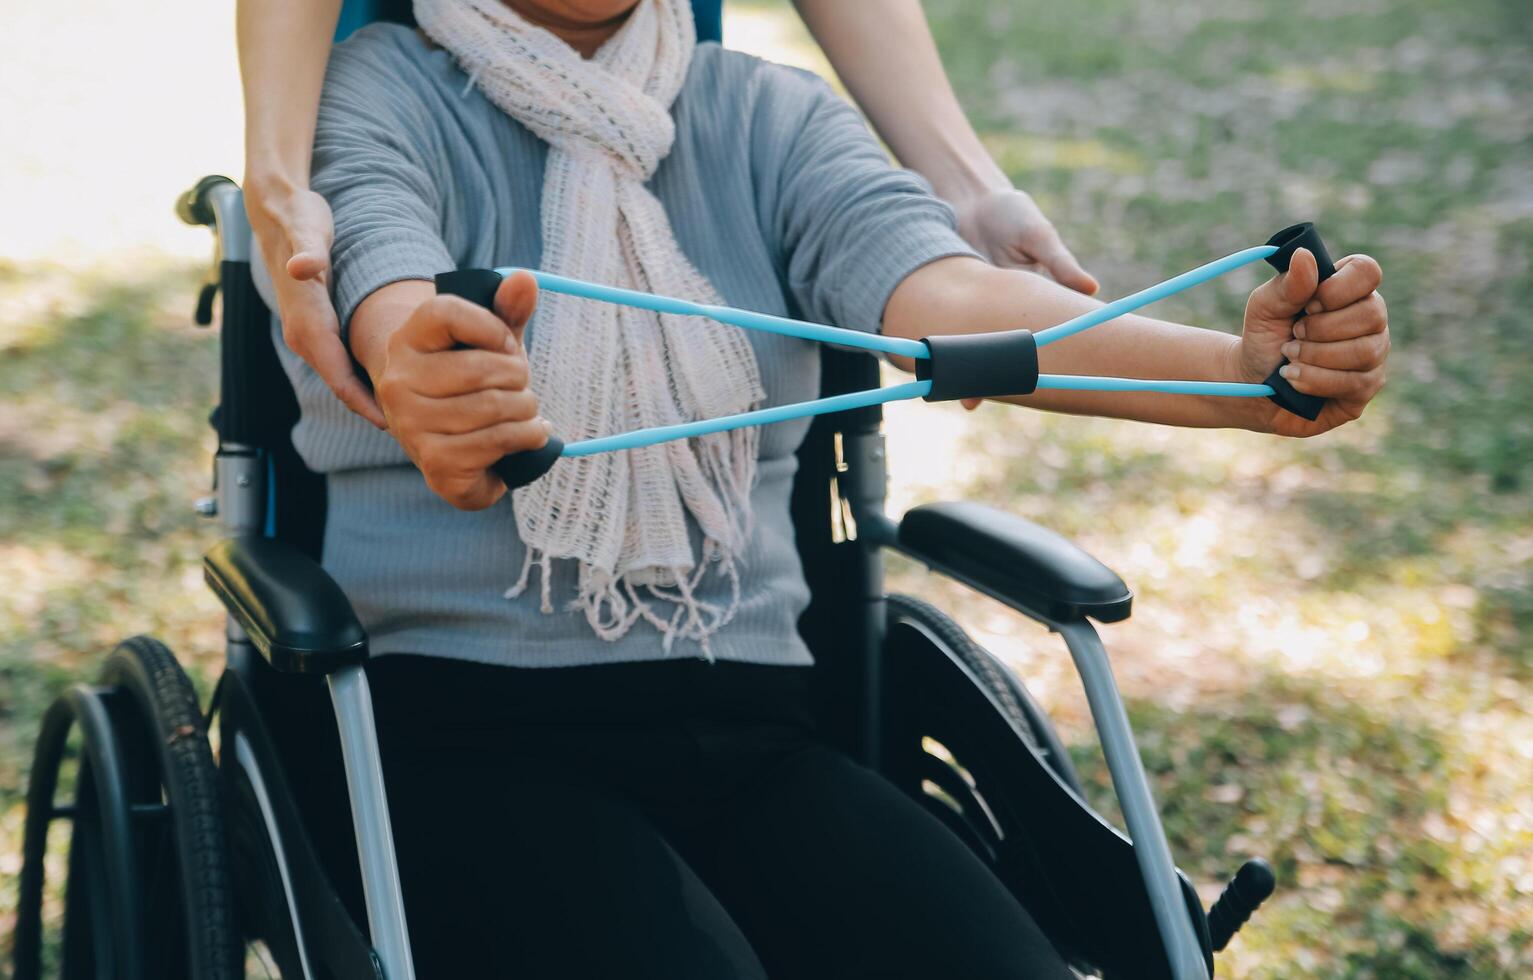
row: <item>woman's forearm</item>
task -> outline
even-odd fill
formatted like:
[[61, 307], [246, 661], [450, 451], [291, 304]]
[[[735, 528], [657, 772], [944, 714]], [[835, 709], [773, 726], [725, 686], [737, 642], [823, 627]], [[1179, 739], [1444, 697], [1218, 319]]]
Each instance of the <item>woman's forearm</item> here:
[[237, 34], [245, 110], [246, 184], [307, 187], [316, 116], [328, 56], [342, 0], [239, 0], [237, 7]]
[[1011, 188], [1009, 179], [993, 161], [967, 119], [949, 83], [919, 0], [794, 0], [800, 15], [850, 92], [902, 164], [925, 175], [939, 196], [954, 202], [993, 190]]
[[[885, 310], [884, 333], [913, 339], [934, 334], [971, 333], [1023, 328], [1038, 331], [1099, 307], [1100, 303], [1029, 272], [997, 269], [976, 259], [957, 257], [931, 263], [910, 276], [896, 289]], [[1252, 381], [1239, 375], [1236, 353], [1241, 339], [1225, 333], [1129, 314], [1040, 349], [1040, 368], [1043, 373], [1218, 381]], [[1271, 406], [1255, 405], [1265, 399], [1222, 398], [1154, 393], [1112, 393], [1041, 390], [1032, 395], [1003, 399], [1017, 404], [1061, 412], [1123, 418], [1185, 426], [1263, 428]]]

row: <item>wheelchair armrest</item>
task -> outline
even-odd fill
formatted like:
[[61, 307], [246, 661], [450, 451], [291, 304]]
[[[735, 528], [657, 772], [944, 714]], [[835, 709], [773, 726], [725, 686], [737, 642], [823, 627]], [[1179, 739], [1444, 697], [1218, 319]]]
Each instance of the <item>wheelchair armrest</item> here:
[[282, 672], [323, 674], [367, 660], [367, 637], [342, 589], [317, 563], [292, 546], [270, 538], [252, 535], [223, 539], [204, 556], [204, 579], [270, 665]]
[[1023, 611], [1053, 621], [1068, 621], [1089, 617], [1105, 623], [1129, 618], [1133, 594], [1114, 572], [1066, 538], [1026, 520], [988, 506], [965, 502], [924, 504], [906, 513], [899, 524], [896, 548], [911, 557], [975, 587]]

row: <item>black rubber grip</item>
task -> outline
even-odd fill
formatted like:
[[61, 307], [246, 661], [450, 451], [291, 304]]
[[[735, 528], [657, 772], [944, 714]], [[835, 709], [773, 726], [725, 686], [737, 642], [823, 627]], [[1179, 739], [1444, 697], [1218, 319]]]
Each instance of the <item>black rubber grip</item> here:
[[924, 398], [927, 402], [1030, 394], [1036, 389], [1039, 377], [1039, 366], [1036, 339], [1027, 329], [998, 332], [932, 336], [922, 340], [929, 352], [929, 359], [915, 360], [916, 378], [931, 381], [931, 390]]
[[[1320, 283], [1334, 275], [1336, 269], [1321, 238], [1312, 223], [1305, 222], [1290, 226], [1275, 234], [1266, 244], [1278, 246], [1278, 251], [1265, 260], [1281, 273], [1288, 270], [1294, 251], [1301, 247], [1310, 251], [1316, 260]], [[1325, 403], [1324, 398], [1299, 392], [1275, 369], [1265, 382], [1275, 390], [1269, 398], [1285, 410], [1312, 421], [1317, 419]], [[1279, 368], [1288, 363], [1285, 357]]]
[[186, 224], [196, 226], [212, 226], [216, 220], [209, 199], [211, 192], [220, 186], [227, 185], [233, 186], [234, 182], [230, 178], [219, 175], [209, 175], [202, 178], [191, 188], [178, 197], [175, 206], [175, 213]]
[[[546, 444], [539, 449], [526, 451], [505, 456], [489, 468], [504, 482], [509, 490], [533, 483], [549, 471], [561, 456], [565, 444], [559, 437], [550, 435]], [[497, 271], [486, 269], [467, 269], [439, 274], [434, 278], [438, 294], [459, 296], [488, 309], [493, 309], [495, 295], [503, 278]]]
[[1258, 858], [1245, 862], [1208, 913], [1208, 923], [1211, 946], [1214, 951], [1221, 951], [1252, 914], [1275, 890], [1276, 882], [1275, 876], [1269, 864]]
[[559, 437], [550, 435], [544, 446], [536, 450], [529, 450], [505, 456], [489, 468], [505, 483], [509, 490], [533, 483], [547, 473], [560, 458], [565, 445]]

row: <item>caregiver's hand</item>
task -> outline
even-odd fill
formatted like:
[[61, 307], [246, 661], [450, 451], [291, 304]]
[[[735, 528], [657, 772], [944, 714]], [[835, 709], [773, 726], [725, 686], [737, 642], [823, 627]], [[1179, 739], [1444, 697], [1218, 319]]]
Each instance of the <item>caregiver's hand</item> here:
[[960, 235], [995, 265], [1044, 273], [1068, 288], [1089, 295], [1095, 295], [1100, 287], [1096, 279], [1085, 271], [1063, 242], [1056, 229], [1027, 192], [1008, 187], [986, 191], [954, 202]]
[[[434, 295], [434, 286], [423, 282], [395, 283], [370, 295], [353, 319], [353, 344], [370, 373], [390, 431], [420, 469], [430, 489], [455, 507], [469, 511], [490, 507], [506, 493], [506, 486], [487, 468], [509, 454], [543, 447], [551, 429], [538, 415], [538, 398], [529, 388], [529, 365], [521, 337], [537, 303], [536, 281], [526, 272], [508, 277], [497, 290], [494, 313], [459, 297]], [[412, 304], [412, 312], [384, 338], [358, 336], [358, 320], [364, 330], [375, 330], [402, 301]], [[359, 343], [372, 346], [366, 355]]]
[[[1087, 295], [1095, 295], [1100, 289], [1099, 282], [1083, 268], [1065, 245], [1055, 228], [1028, 193], [1011, 187], [989, 189], [970, 196], [956, 199], [954, 206], [959, 233], [967, 242], [998, 267], [1020, 269], [1044, 274], [1068, 288]], [[982, 404], [983, 399], [963, 399], [960, 404], [971, 412]]]
[[249, 180], [244, 190], [247, 212], [275, 289], [286, 344], [317, 372], [337, 397], [354, 412], [383, 429], [385, 419], [371, 392], [357, 375], [339, 335], [339, 326], [328, 288], [334, 217], [325, 199], [315, 192], [278, 181]]
[[1311, 422], [1262, 399], [1257, 428], [1288, 436], [1314, 436], [1356, 419], [1383, 386], [1390, 343], [1386, 305], [1376, 290], [1382, 279], [1381, 267], [1370, 255], [1350, 255], [1336, 262], [1337, 273], [1317, 288], [1318, 273], [1313, 254], [1302, 248], [1295, 252], [1288, 270], [1254, 290], [1247, 304], [1242, 340], [1232, 348], [1236, 363], [1232, 373], [1238, 380], [1261, 383], [1285, 356], [1291, 363], [1280, 370], [1298, 392], [1327, 398], [1319, 418]]

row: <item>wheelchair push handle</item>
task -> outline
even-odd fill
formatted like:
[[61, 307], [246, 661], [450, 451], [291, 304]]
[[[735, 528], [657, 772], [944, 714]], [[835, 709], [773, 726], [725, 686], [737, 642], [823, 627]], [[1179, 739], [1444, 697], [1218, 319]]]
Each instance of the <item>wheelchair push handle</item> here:
[[[1281, 273], [1288, 270], [1294, 251], [1301, 247], [1309, 250], [1316, 260], [1320, 284], [1335, 274], [1336, 270], [1326, 248], [1313, 223], [1306, 222], [1289, 226], [1276, 234], [1266, 243], [1279, 249], [1265, 260]], [[1299, 392], [1279, 373], [1279, 369], [1290, 362], [1285, 358], [1264, 382], [1274, 390], [1269, 399], [1285, 410], [1311, 421], [1317, 420], [1325, 403], [1324, 398]]]
[[[507, 489], [515, 489], [532, 483], [548, 472], [564, 452], [565, 444], [558, 436], [550, 435], [546, 444], [541, 448], [507, 455], [489, 468], [505, 483]], [[466, 269], [436, 275], [435, 282], [438, 294], [458, 296], [493, 311], [495, 293], [504, 278], [496, 271], [483, 269]]]

